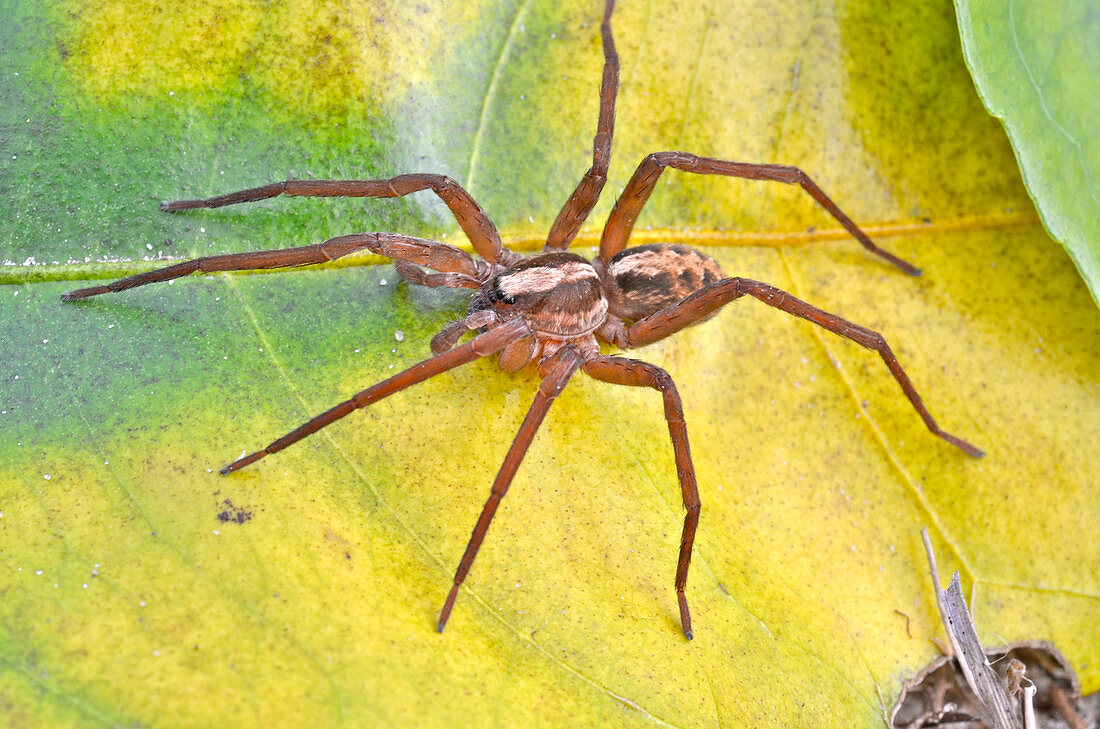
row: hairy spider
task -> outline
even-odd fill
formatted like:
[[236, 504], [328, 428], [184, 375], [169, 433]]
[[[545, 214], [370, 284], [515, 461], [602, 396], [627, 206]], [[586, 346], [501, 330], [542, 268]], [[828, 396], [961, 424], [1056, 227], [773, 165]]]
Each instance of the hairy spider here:
[[[383, 180], [290, 180], [207, 199], [162, 203], [162, 211], [212, 208], [284, 195], [391, 198], [431, 189], [449, 207], [480, 258], [440, 242], [387, 232], [344, 235], [310, 246], [204, 257], [63, 295], [65, 302], [201, 272], [278, 268], [323, 263], [365, 249], [393, 259], [400, 275], [415, 285], [475, 289], [465, 317], [446, 326], [430, 341], [434, 356], [356, 394], [266, 446], [220, 469], [226, 475], [295, 443], [348, 414], [417, 383], [481, 357], [497, 355], [500, 368], [511, 373], [535, 362], [543, 382], [507, 453], [460, 562], [436, 626], [442, 632], [495, 513], [550, 406], [578, 369], [605, 383], [653, 388], [661, 393], [686, 513], [675, 579], [681, 623], [687, 639], [694, 637], [685, 592], [700, 504], [681, 400], [669, 373], [649, 363], [600, 353], [599, 340], [623, 349], [645, 346], [708, 318], [727, 303], [747, 295], [878, 352], [930, 432], [978, 458], [983, 451], [939, 428], [882, 335], [819, 309], [763, 282], [725, 275], [713, 258], [684, 245], [656, 244], [626, 248], [634, 223], [666, 167], [686, 172], [798, 184], [867, 249], [910, 275], [919, 275], [919, 269], [878, 247], [799, 167], [733, 162], [674, 151], [651, 153], [640, 163], [604, 225], [597, 257], [590, 261], [566, 250], [594, 206], [606, 181], [612, 142], [619, 68], [610, 22], [615, 0], [607, 0], [601, 24], [604, 64], [592, 164], [556, 218], [541, 254], [525, 257], [505, 248], [492, 221], [457, 182], [441, 174], [406, 174]], [[478, 335], [460, 346], [457, 342], [471, 330]]]

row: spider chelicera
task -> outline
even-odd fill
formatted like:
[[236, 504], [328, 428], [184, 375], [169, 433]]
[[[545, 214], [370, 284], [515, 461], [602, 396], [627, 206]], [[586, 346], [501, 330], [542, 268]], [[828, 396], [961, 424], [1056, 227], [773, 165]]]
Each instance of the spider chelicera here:
[[[493, 222], [457, 182], [440, 174], [406, 174], [378, 181], [291, 180], [202, 200], [165, 202], [164, 211], [217, 207], [285, 195], [390, 198], [430, 189], [449, 207], [480, 259], [445, 243], [392, 233], [346, 234], [312, 246], [205, 257], [64, 294], [65, 302], [201, 272], [279, 268], [324, 263], [363, 249], [394, 259], [399, 275], [416, 285], [474, 289], [466, 317], [447, 325], [430, 343], [434, 356], [356, 394], [261, 449], [220, 469], [226, 475], [295, 443], [348, 414], [413, 385], [481, 357], [497, 355], [500, 368], [511, 373], [535, 362], [542, 380], [537, 395], [507, 453], [462, 558], [436, 625], [442, 631], [495, 513], [552, 402], [578, 369], [605, 383], [653, 388], [661, 393], [686, 513], [674, 583], [683, 630], [689, 640], [694, 634], [685, 592], [700, 504], [681, 400], [669, 373], [649, 363], [600, 353], [599, 340], [624, 350], [647, 345], [708, 318], [727, 303], [747, 295], [878, 352], [929, 430], [974, 457], [983, 451], [938, 427], [882, 335], [819, 309], [763, 282], [725, 275], [713, 258], [684, 245], [656, 244], [625, 248], [636, 220], [664, 169], [798, 184], [867, 249], [912, 276], [920, 270], [877, 246], [803, 171], [793, 166], [734, 162], [671, 151], [650, 154], [640, 163], [604, 225], [597, 257], [590, 261], [567, 250], [604, 188], [611, 152], [619, 69], [610, 23], [614, 0], [607, 0], [601, 24], [604, 64], [592, 164], [556, 218], [542, 253], [525, 257], [504, 247]], [[463, 345], [457, 343], [468, 332], [479, 333]]]

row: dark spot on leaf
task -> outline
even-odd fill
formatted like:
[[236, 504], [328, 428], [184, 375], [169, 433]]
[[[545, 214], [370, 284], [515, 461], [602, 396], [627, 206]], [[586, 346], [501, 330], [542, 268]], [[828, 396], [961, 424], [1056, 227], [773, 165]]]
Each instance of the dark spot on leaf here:
[[235, 506], [228, 498], [221, 503], [225, 508], [217, 514], [218, 520], [223, 523], [231, 522], [241, 524], [252, 519], [252, 512]]

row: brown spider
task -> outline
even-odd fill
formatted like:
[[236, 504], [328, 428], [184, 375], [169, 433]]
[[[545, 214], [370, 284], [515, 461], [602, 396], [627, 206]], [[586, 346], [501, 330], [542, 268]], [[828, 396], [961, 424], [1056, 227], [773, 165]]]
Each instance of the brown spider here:
[[[449, 207], [481, 260], [444, 243], [392, 233], [347, 234], [310, 246], [204, 257], [63, 295], [65, 302], [201, 272], [278, 268], [323, 263], [365, 249], [393, 259], [400, 275], [415, 285], [475, 289], [466, 317], [448, 325], [430, 341], [434, 356], [356, 394], [265, 447], [220, 469], [223, 476], [293, 444], [357, 409], [465, 363], [495, 354], [502, 369], [512, 373], [536, 361], [542, 384], [504, 460], [462, 558], [436, 627], [441, 632], [497, 509], [552, 402], [578, 369], [605, 383], [653, 388], [661, 392], [686, 513], [675, 581], [682, 627], [687, 639], [694, 637], [685, 591], [700, 503], [680, 398], [669, 373], [649, 363], [600, 353], [598, 340], [626, 349], [647, 345], [712, 316], [722, 306], [746, 294], [878, 352], [929, 430], [975, 458], [984, 455], [980, 449], [938, 428], [882, 335], [819, 309], [763, 282], [726, 276], [711, 257], [684, 245], [652, 244], [625, 249], [634, 223], [665, 167], [687, 172], [799, 184], [868, 250], [913, 276], [919, 269], [876, 246], [803, 171], [793, 166], [731, 162], [682, 152], [660, 152], [648, 155], [638, 166], [603, 228], [598, 256], [592, 262], [566, 250], [597, 201], [606, 180], [612, 142], [619, 69], [610, 23], [614, 0], [607, 0], [601, 26], [605, 59], [592, 164], [555, 220], [542, 253], [527, 258], [503, 247], [498, 232], [484, 211], [458, 183], [443, 175], [419, 173], [367, 181], [287, 181], [207, 199], [162, 203], [162, 211], [217, 207], [279, 196], [398, 197], [430, 188]], [[472, 330], [479, 334], [458, 347], [461, 337]]]

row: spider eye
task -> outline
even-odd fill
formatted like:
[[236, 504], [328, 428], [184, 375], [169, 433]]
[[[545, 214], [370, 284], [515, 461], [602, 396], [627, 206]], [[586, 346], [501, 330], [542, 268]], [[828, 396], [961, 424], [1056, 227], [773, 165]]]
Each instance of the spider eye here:
[[500, 285], [500, 281], [494, 281], [492, 286], [487, 293], [489, 301], [494, 305], [513, 305], [516, 301], [516, 296], [505, 292]]

